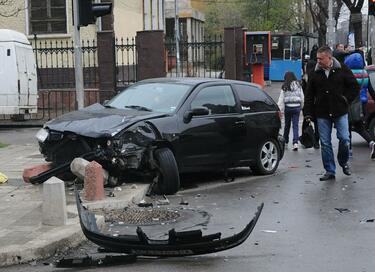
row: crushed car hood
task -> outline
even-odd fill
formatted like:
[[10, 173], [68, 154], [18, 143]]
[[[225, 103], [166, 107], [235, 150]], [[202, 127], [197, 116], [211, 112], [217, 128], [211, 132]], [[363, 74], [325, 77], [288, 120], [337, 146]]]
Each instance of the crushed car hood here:
[[45, 127], [55, 131], [66, 132], [72, 132], [80, 135], [94, 138], [105, 137], [109, 137], [113, 136], [125, 128], [139, 121], [165, 116], [167, 114], [162, 113], [123, 109], [107, 108], [97, 103], [81, 110], [68, 113], [54, 119], [46, 123]]

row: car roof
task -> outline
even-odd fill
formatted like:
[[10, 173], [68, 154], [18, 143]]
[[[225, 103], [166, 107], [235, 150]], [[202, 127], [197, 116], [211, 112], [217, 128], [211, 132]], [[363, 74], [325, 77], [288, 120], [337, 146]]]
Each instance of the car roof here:
[[139, 83], [172, 83], [193, 85], [198, 85], [204, 83], [217, 83], [242, 84], [256, 87], [261, 88], [260, 85], [244, 81], [234, 80], [225, 79], [213, 78], [208, 78], [188, 77], [175, 77], [171, 78], [155, 78], [143, 80], [138, 82]]

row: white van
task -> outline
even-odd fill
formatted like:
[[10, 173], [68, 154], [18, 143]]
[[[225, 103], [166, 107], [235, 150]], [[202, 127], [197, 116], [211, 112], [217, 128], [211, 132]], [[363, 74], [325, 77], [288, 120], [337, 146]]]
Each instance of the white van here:
[[30, 114], [37, 112], [37, 76], [35, 60], [31, 44], [30, 43], [24, 34], [12, 30], [4, 29], [0, 29], [0, 114], [4, 114], [16, 116], [30, 116]]

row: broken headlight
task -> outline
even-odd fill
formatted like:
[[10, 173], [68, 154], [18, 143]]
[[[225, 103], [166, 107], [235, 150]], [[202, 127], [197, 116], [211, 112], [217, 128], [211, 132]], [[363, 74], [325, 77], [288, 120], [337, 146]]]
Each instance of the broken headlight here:
[[38, 140], [39, 142], [44, 143], [47, 138], [48, 138], [49, 134], [48, 130], [43, 128], [41, 129], [37, 132], [35, 136]]

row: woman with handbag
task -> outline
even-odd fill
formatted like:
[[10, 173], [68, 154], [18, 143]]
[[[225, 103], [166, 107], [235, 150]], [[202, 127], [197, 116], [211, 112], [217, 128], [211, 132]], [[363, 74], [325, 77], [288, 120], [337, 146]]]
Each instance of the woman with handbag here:
[[285, 140], [285, 144], [287, 145], [289, 141], [289, 135], [291, 124], [292, 122], [293, 134], [293, 150], [298, 151], [299, 130], [299, 120], [301, 109], [303, 108], [304, 98], [303, 90], [294, 73], [290, 71], [287, 71], [284, 76], [284, 83], [283, 83], [278, 102], [278, 105], [281, 111], [284, 112], [285, 121], [284, 132], [283, 136]]

